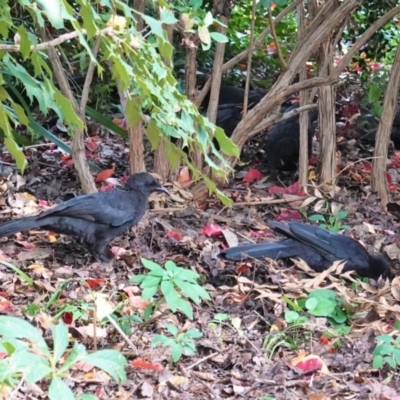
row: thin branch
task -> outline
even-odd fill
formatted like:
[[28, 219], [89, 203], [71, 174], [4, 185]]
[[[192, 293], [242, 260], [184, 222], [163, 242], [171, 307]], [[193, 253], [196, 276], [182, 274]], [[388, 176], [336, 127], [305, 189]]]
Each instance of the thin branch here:
[[285, 70], [287, 66], [285, 61], [283, 58], [278, 40], [275, 29], [275, 24], [273, 23], [272, 14], [272, 10], [271, 5], [268, 9], [268, 16], [270, 24], [271, 30], [271, 34], [272, 34], [276, 49], [277, 55], [281, 65], [282, 69]]
[[[88, 68], [85, 80], [81, 97], [80, 108], [81, 115], [85, 115], [86, 104], [87, 104], [90, 89], [93, 78], [94, 72], [96, 65], [96, 63], [92, 60], [91, 60]], [[99, 51], [101, 40], [101, 35], [98, 35], [94, 44], [92, 52], [94, 57], [95, 59]]]

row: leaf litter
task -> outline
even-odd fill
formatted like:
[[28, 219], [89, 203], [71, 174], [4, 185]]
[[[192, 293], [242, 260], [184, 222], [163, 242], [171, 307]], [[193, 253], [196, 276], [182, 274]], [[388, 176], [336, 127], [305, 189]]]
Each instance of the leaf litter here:
[[[183, 168], [176, 181], [167, 185], [173, 196], [168, 200], [154, 194], [150, 200], [150, 210], [135, 228], [112, 243], [111, 250], [115, 258], [112, 266], [95, 263], [80, 245], [70, 238], [38, 230], [1, 240], [1, 259], [10, 262], [33, 279], [33, 286], [22, 275], [1, 266], [0, 307], [3, 313], [19, 316], [31, 315], [30, 320], [45, 333], [50, 330], [52, 317], [57, 314], [69, 327], [71, 336], [89, 348], [115, 348], [128, 358], [128, 385], [118, 387], [101, 372], [84, 365], [77, 365], [71, 375], [75, 389], [96, 394], [101, 398], [174, 398], [197, 399], [272, 396], [277, 399], [377, 398], [395, 399], [399, 391], [397, 371], [386, 369], [381, 372], [371, 366], [375, 335], [384, 334], [398, 335], [393, 323], [400, 313], [400, 278], [396, 277], [390, 282], [361, 282], [351, 271], [340, 275], [341, 263], [336, 263], [327, 271], [316, 273], [299, 259], [289, 267], [281, 262], [249, 259], [239, 263], [221, 261], [216, 257], [220, 249], [240, 243], [278, 240], [265, 223], [271, 219], [306, 221], [304, 215], [333, 211], [325, 208], [327, 195], [314, 186], [301, 193], [296, 183], [276, 181], [251, 166], [244, 174], [240, 172], [223, 192], [234, 200], [233, 210], [222, 208], [216, 199], [210, 198], [205, 205], [197, 206], [187, 187], [190, 180], [189, 172]], [[393, 216], [377, 212], [377, 199], [365, 189], [370, 171], [368, 166], [349, 167], [341, 176], [339, 186], [330, 193], [335, 213], [344, 208], [350, 214], [345, 223], [352, 226], [352, 234], [370, 250], [385, 252], [395, 265], [399, 259], [397, 223]], [[163, 266], [167, 259], [199, 273], [212, 301], [194, 307], [195, 319], [191, 321], [172, 311], [162, 302], [147, 321], [144, 317], [149, 302], [141, 300], [141, 288], [129, 282], [129, 278], [144, 272], [139, 258], [147, 258]], [[2, 217], [15, 218], [43, 211], [57, 202], [79, 193], [78, 183], [72, 178], [68, 162], [59, 157], [53, 167], [27, 173], [25, 185], [20, 185], [22, 179], [3, 180]], [[348, 333], [340, 335], [329, 325], [326, 318], [309, 316], [305, 326], [292, 328], [284, 318], [290, 304], [304, 300], [309, 292], [321, 288], [333, 290], [343, 301], [343, 307], [352, 312]], [[173, 365], [169, 348], [150, 346], [156, 334], [164, 333], [171, 322], [183, 332], [196, 327], [204, 336], [196, 342], [197, 352]], [[127, 175], [124, 145], [110, 153], [112, 158], [104, 160], [104, 170], [98, 175], [99, 190], [119, 182], [113, 177]], [[112, 324], [100, 324], [103, 315], [95, 315], [95, 307], [115, 311], [118, 317], [129, 322], [120, 333]], [[103, 143], [97, 139], [88, 146], [97, 152]], [[103, 292], [101, 305], [93, 294]], [[41, 310], [37, 313], [28, 314], [35, 304]], [[49, 189], [55, 179], [62, 183]], [[396, 195], [396, 183], [392, 181], [392, 188]], [[58, 293], [50, 304], [49, 299]]]

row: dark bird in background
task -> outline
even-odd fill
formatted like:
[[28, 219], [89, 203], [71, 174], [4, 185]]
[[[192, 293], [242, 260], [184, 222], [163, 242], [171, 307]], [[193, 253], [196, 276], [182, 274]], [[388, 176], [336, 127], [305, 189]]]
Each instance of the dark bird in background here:
[[0, 237], [7, 237], [17, 232], [26, 231], [36, 228], [42, 228], [46, 230], [77, 237], [83, 242], [94, 257], [101, 262], [109, 262], [105, 254], [106, 246], [116, 237], [136, 225], [145, 213], [150, 195], [156, 191], [163, 192], [169, 194], [168, 190], [162, 186], [149, 173], [139, 173], [131, 175], [124, 186], [113, 190], [80, 196], [59, 204], [53, 208], [39, 215], [12, 220], [0, 225]]
[[[396, 110], [394, 120], [392, 126], [391, 132], [390, 139], [393, 143], [393, 144], [396, 149], [400, 149], [400, 105], [399, 105]], [[370, 129], [367, 132], [361, 136], [361, 141], [365, 143], [367, 143], [374, 144], [376, 139], [377, 129], [379, 128], [375, 127]]]
[[[216, 125], [222, 128], [227, 136], [231, 137], [233, 132], [236, 128], [236, 127], [242, 119], [242, 114], [245, 90], [237, 87], [221, 86], [220, 90], [216, 121]], [[256, 90], [249, 90], [248, 103], [248, 108], [249, 110], [259, 103], [264, 96], [269, 92], [264, 89], [258, 89]], [[203, 101], [201, 105], [202, 111], [204, 115], [206, 114], [209, 101], [209, 93]]]
[[[299, 159], [300, 143], [300, 132], [299, 115], [296, 115], [288, 119], [283, 120], [274, 125], [273, 129], [269, 133], [264, 148], [268, 167], [273, 170], [288, 171], [292, 171], [297, 169]], [[308, 112], [309, 119], [308, 134], [308, 154], [311, 155], [312, 147], [312, 142], [315, 131], [315, 128], [313, 124], [318, 118], [318, 110], [312, 110]], [[284, 114], [298, 108], [298, 104], [284, 110]]]
[[390, 266], [383, 256], [370, 255], [360, 243], [353, 239], [344, 235], [332, 233], [314, 226], [295, 222], [290, 222], [287, 224], [275, 221], [270, 221], [269, 226], [279, 233], [284, 234], [287, 238], [276, 242], [252, 244], [247, 244], [226, 249], [219, 253], [219, 258], [237, 261], [242, 260], [247, 255], [259, 259], [267, 258], [276, 259], [298, 258], [304, 260], [315, 272], [321, 272], [327, 269], [336, 261], [342, 260], [346, 261], [343, 272], [352, 271], [356, 271], [359, 276], [371, 278], [376, 280], [381, 276], [385, 279], [391, 277]]

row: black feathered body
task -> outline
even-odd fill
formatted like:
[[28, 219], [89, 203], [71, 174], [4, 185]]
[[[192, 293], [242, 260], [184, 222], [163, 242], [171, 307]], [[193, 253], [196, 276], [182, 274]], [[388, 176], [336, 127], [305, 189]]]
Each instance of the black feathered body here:
[[254, 244], [250, 244], [229, 248], [220, 253], [221, 258], [236, 260], [240, 260], [246, 255], [259, 259], [266, 258], [277, 259], [298, 258], [303, 259], [314, 271], [321, 272], [327, 269], [336, 261], [344, 260], [346, 262], [343, 272], [355, 270], [359, 276], [377, 279], [380, 275], [385, 278], [390, 277], [390, 267], [386, 260], [381, 256], [370, 255], [360, 243], [353, 239], [344, 235], [332, 233], [314, 226], [293, 222], [286, 224], [276, 221], [272, 221], [268, 224], [275, 230], [289, 238], [275, 242]]
[[93, 194], [80, 196], [59, 204], [53, 208], [39, 215], [10, 221], [0, 225], [0, 237], [7, 237], [17, 232], [40, 228], [51, 231], [80, 238], [98, 259], [105, 260], [104, 251], [109, 242], [138, 223], [146, 211], [149, 196], [154, 191], [162, 191], [167, 192], [150, 174], [140, 173], [131, 176], [124, 188], [117, 189]]

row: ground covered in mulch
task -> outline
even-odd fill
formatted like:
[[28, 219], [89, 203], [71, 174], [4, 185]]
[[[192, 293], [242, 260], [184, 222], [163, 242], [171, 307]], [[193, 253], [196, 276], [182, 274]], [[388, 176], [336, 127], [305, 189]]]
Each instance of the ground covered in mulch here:
[[[93, 393], [101, 399], [173, 398], [186, 399], [252, 398], [257, 399], [396, 399], [400, 390], [399, 373], [387, 366], [380, 370], [372, 367], [372, 353], [376, 345], [374, 337], [380, 334], [397, 335], [394, 325], [400, 314], [400, 282], [396, 275], [400, 258], [398, 243], [398, 216], [379, 212], [377, 197], [369, 189], [371, 147], [361, 145], [351, 135], [343, 134], [338, 137], [341, 154], [338, 185], [334, 193], [326, 194], [312, 184], [304, 194], [298, 190], [294, 175], [272, 174], [256, 161], [239, 169], [223, 192], [235, 202], [232, 209], [225, 208], [214, 196], [199, 206], [185, 185], [185, 169], [180, 176], [180, 182], [164, 182], [173, 195], [168, 199], [158, 194], [152, 196], [148, 213], [133, 230], [115, 240], [110, 247], [115, 259], [111, 266], [94, 263], [85, 249], [71, 238], [39, 230], [0, 240], [0, 259], [16, 266], [35, 281], [30, 285], [17, 273], [4, 266], [0, 268], [2, 313], [22, 317], [33, 323], [51, 344], [49, 330], [52, 318], [60, 318], [68, 325], [71, 343], [78, 341], [89, 349], [112, 348], [121, 351], [127, 358], [128, 384], [118, 386], [105, 373], [86, 365], [76, 365], [64, 379], [75, 393]], [[390, 282], [362, 282], [352, 272], [338, 276], [336, 264], [326, 273], [315, 273], [302, 261], [287, 265], [281, 262], [248, 260], [238, 263], [220, 261], [216, 255], [223, 248], [247, 241], [266, 241], [278, 239], [268, 228], [266, 222], [271, 219], [307, 221], [307, 217], [316, 213], [327, 215], [336, 214], [340, 210], [348, 211], [348, 216], [342, 223], [352, 227], [345, 233], [361, 241], [369, 251], [385, 254], [391, 261], [395, 278]], [[0, 204], [2, 221], [42, 211], [81, 192], [70, 159], [51, 145], [26, 149], [30, 167], [24, 178], [15, 172], [10, 159], [2, 159], [12, 165], [3, 165]], [[200, 275], [200, 283], [212, 299], [194, 307], [194, 319], [190, 320], [179, 313], [172, 313], [163, 301], [150, 317], [145, 315], [147, 303], [141, 301], [141, 288], [129, 279], [144, 272], [141, 257], [163, 265], [169, 260]], [[88, 139], [88, 154], [105, 172], [99, 180], [99, 190], [109, 190], [127, 171], [127, 144], [120, 138], [107, 134]], [[342, 301], [348, 317], [341, 330], [328, 319], [298, 311], [308, 319], [305, 324], [288, 323], [284, 314], [317, 288], [332, 289]], [[182, 333], [196, 327], [203, 335], [195, 340], [196, 353], [172, 363], [170, 347], [150, 346], [156, 334], [166, 334], [166, 324], [174, 324]], [[126, 336], [122, 335], [111, 323], [98, 321], [93, 303], [93, 292], [101, 292], [114, 309], [114, 317]], [[394, 203], [399, 196], [398, 175], [400, 157], [394, 152], [388, 165], [388, 179]], [[14, 398], [46, 398], [47, 383], [35, 385], [21, 384]]]

